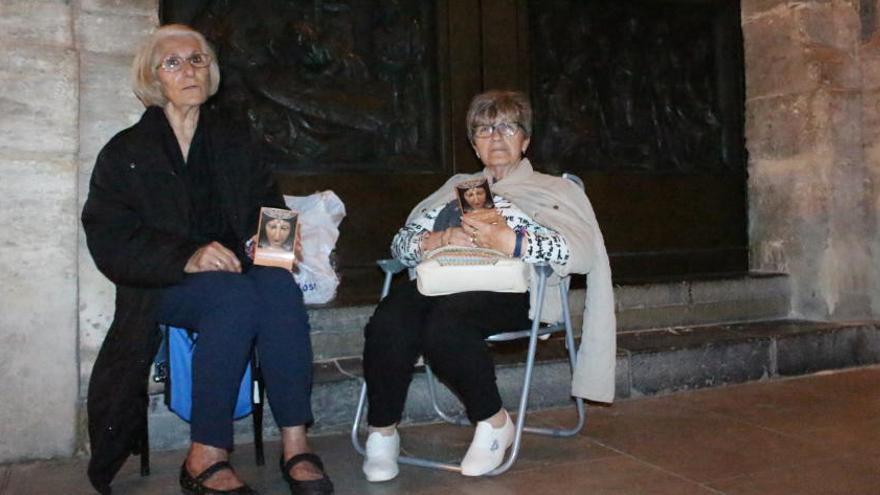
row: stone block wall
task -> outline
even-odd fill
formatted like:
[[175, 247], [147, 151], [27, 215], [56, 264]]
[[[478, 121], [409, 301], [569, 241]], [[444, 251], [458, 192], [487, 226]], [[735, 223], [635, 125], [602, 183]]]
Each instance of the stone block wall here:
[[4, 235], [0, 248], [0, 392], [0, 462], [71, 455], [82, 438], [77, 425], [88, 369], [80, 370], [81, 356], [92, 354], [105, 333], [112, 311], [113, 288], [96, 272], [81, 239], [79, 215], [96, 151], [112, 134], [134, 122], [142, 108], [128, 88], [127, 68], [136, 42], [157, 24], [157, 0], [3, 0], [0, 4], [0, 186], [0, 223]]
[[7, 1], [0, 4], [0, 173], [0, 222], [3, 226], [3, 239], [0, 243], [0, 362], [0, 462], [21, 456], [44, 457], [70, 452], [74, 441], [77, 387], [76, 282], [77, 262], [76, 177], [78, 141], [76, 118], [78, 107], [78, 60], [71, 27], [72, 9], [65, 1]]
[[874, 32], [876, 0], [825, 0], [805, 1], [743, 0], [742, 7], [746, 70], [746, 135], [749, 158], [749, 199], [751, 263], [753, 269], [785, 272], [792, 276], [793, 308], [797, 315], [812, 318], [849, 319], [875, 316], [880, 308], [880, 273], [871, 256], [878, 247], [878, 195], [873, 186], [880, 162], [876, 137], [880, 133], [877, 92], [880, 34]]

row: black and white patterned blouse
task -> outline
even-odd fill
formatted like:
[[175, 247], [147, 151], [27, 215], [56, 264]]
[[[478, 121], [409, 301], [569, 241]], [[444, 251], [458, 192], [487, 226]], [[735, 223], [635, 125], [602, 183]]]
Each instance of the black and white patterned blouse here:
[[[493, 195], [495, 207], [505, 219], [511, 229], [524, 232], [527, 243], [527, 248], [522, 256], [523, 261], [530, 263], [544, 261], [563, 266], [568, 262], [570, 254], [567, 242], [561, 234], [538, 224], [517, 207], [498, 194]], [[458, 206], [456, 200], [425, 212], [399, 230], [392, 241], [391, 247], [392, 255], [406, 266], [415, 266], [421, 261], [422, 255], [420, 244], [422, 238], [434, 229], [436, 220], [443, 214], [451, 213], [448, 209], [455, 209], [455, 226], [460, 226]]]

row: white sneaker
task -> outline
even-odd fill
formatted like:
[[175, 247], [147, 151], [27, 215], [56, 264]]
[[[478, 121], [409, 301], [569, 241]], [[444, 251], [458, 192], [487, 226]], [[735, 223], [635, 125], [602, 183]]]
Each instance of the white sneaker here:
[[506, 420], [504, 425], [497, 429], [485, 421], [478, 422], [474, 436], [469, 448], [461, 464], [462, 474], [466, 476], [481, 476], [493, 470], [502, 463], [506, 450], [513, 442], [515, 434], [515, 428], [509, 416], [505, 411]]
[[373, 482], [379, 482], [391, 480], [399, 474], [398, 461], [400, 446], [400, 438], [398, 432], [395, 430], [393, 435], [385, 436], [378, 432], [372, 433], [367, 437], [365, 458], [362, 469], [368, 481]]

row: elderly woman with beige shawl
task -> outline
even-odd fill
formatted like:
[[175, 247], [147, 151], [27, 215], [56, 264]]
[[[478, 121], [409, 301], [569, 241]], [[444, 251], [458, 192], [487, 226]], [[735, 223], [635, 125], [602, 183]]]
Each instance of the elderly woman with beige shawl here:
[[[548, 262], [555, 271], [548, 284], [559, 285], [569, 273], [587, 274], [588, 284], [582, 339], [572, 385], [572, 395], [596, 401], [611, 402], [614, 396], [615, 344], [614, 302], [608, 259], [596, 217], [584, 192], [574, 182], [534, 171], [528, 159], [524, 158], [532, 132], [532, 111], [526, 96], [516, 91], [490, 91], [474, 97], [467, 115], [468, 135], [476, 155], [486, 165], [481, 173], [455, 176], [416, 207], [392, 242], [392, 254], [407, 266], [416, 266], [424, 253], [448, 245], [490, 248], [531, 263]], [[495, 381], [494, 364], [485, 340], [488, 335], [530, 327], [535, 290], [524, 293], [469, 292], [429, 297], [419, 293], [414, 281], [396, 286], [379, 305], [365, 330], [364, 370], [368, 394], [368, 435], [363, 471], [369, 481], [387, 481], [397, 476], [400, 439], [397, 431], [415, 362], [421, 354], [463, 401], [469, 418], [476, 426], [474, 437], [460, 467], [464, 476], [481, 476], [499, 466], [514, 438], [514, 427], [501, 401]], [[481, 178], [489, 179], [495, 207], [462, 214], [455, 196], [455, 184]], [[547, 290], [541, 320], [559, 321], [561, 309], [557, 290]]]

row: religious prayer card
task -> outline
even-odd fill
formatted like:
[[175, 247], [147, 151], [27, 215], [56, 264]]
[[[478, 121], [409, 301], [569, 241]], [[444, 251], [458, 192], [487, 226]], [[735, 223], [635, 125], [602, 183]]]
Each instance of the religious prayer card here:
[[462, 213], [467, 213], [479, 209], [490, 209], [494, 208], [494, 202], [487, 178], [466, 181], [456, 184], [456, 189], [457, 197]]
[[276, 208], [262, 207], [260, 211], [260, 220], [258, 230], [258, 237], [254, 255], [254, 265], [281, 267], [292, 271], [296, 261], [294, 248], [298, 224], [298, 213], [290, 210]]

